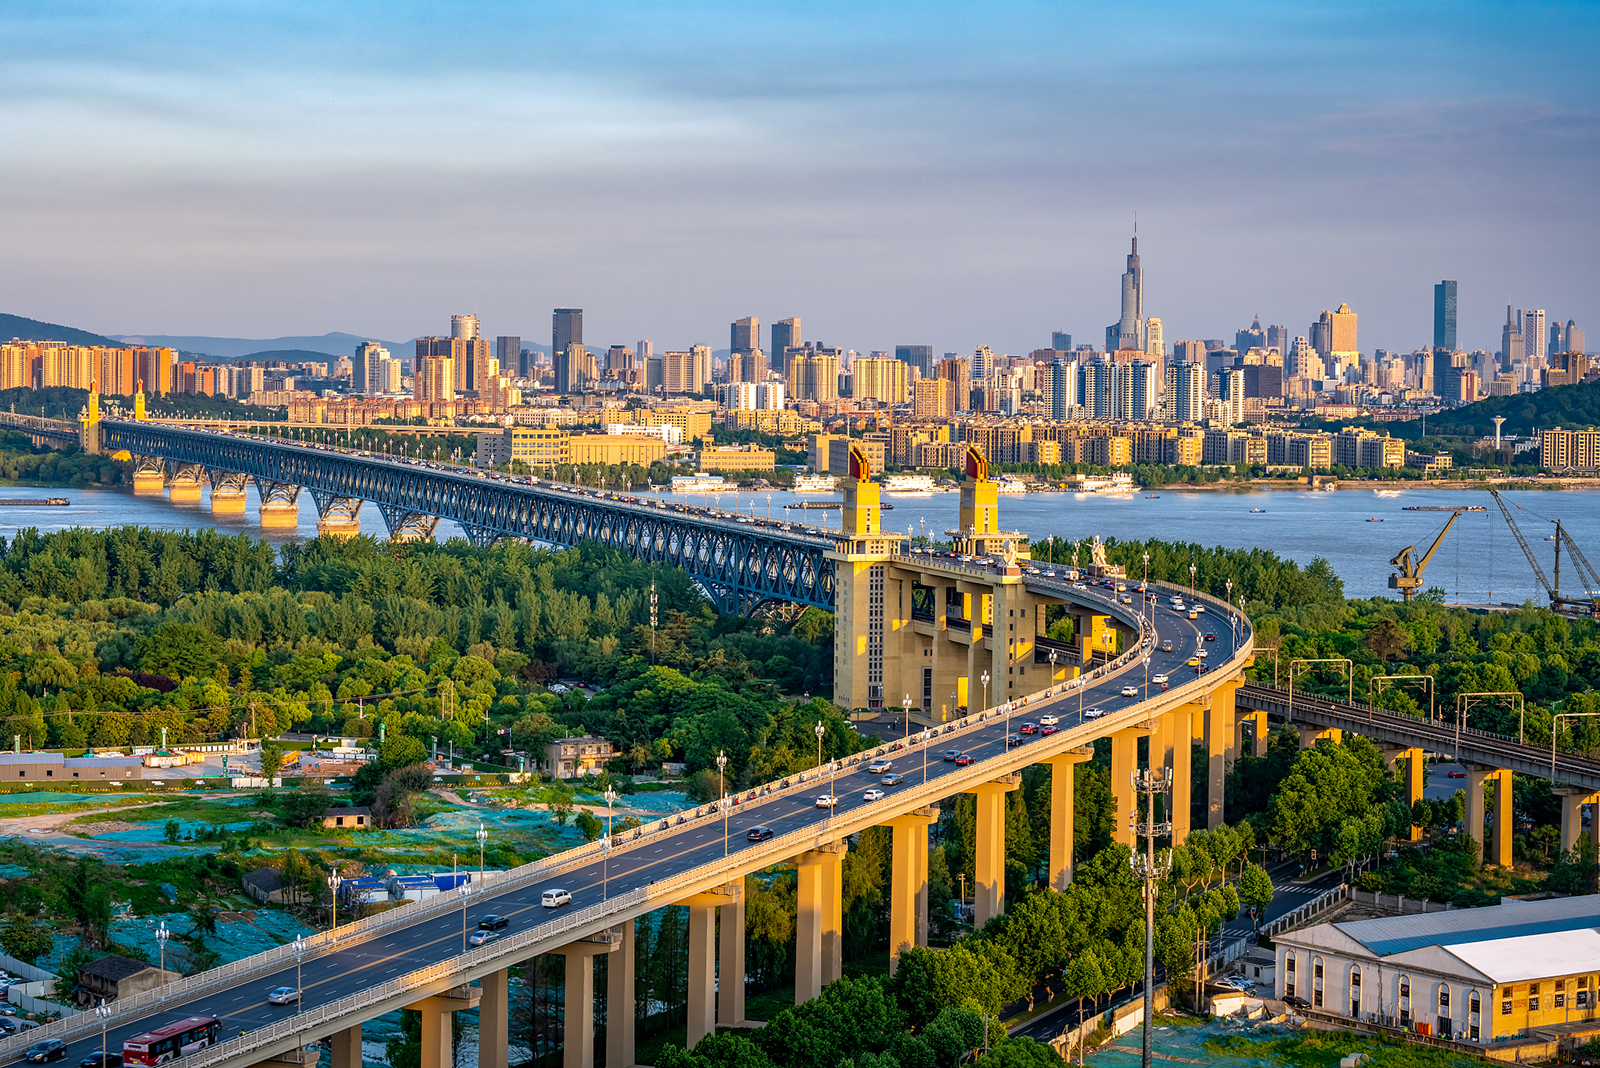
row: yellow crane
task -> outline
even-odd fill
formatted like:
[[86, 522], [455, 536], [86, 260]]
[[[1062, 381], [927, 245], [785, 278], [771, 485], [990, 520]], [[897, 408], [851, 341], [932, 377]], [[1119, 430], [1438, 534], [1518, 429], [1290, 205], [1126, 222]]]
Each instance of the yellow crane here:
[[1401, 590], [1404, 601], [1409, 602], [1421, 587], [1423, 573], [1451, 527], [1467, 508], [1462, 507], [1453, 509], [1453, 513], [1442, 530], [1420, 559], [1416, 559], [1417, 546], [1406, 546], [1390, 561], [1391, 565], [1400, 568], [1399, 572], [1389, 576], [1388, 588]]

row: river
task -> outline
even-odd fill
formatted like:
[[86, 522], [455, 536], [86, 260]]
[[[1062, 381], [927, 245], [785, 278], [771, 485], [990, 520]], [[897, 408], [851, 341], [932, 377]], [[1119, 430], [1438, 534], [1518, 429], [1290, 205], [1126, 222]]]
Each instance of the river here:
[[[1372, 490], [1223, 492], [1164, 489], [1147, 494], [1106, 495], [1057, 492], [1003, 495], [1000, 502], [1001, 524], [1030, 536], [1153, 538], [1241, 548], [1265, 548], [1304, 565], [1320, 555], [1330, 561], [1351, 597], [1397, 596], [1387, 588], [1388, 561], [1408, 544], [1424, 553], [1449, 513], [1402, 510], [1407, 505], [1478, 505], [1489, 511], [1463, 514], [1430, 564], [1423, 585], [1443, 587], [1450, 603], [1542, 601], [1543, 596], [1491, 497], [1481, 491], [1385, 488]], [[277, 543], [315, 535], [316, 513], [308, 494], [302, 495], [298, 531], [262, 531], [256, 520], [258, 499], [252, 485], [247, 514], [213, 517], [206, 503], [175, 504], [163, 497], [136, 497], [130, 490], [0, 487], [0, 499], [66, 496], [71, 506], [0, 506], [0, 534], [9, 537], [24, 526], [49, 531], [75, 526], [141, 525], [159, 529], [217, 528], [232, 533], [249, 533]], [[1505, 491], [1525, 536], [1549, 575], [1553, 563], [1552, 520], [1559, 518], [1592, 560], [1600, 557], [1600, 491]], [[957, 523], [958, 493], [883, 496], [894, 507], [884, 515], [885, 529], [939, 536]], [[787, 504], [836, 500], [838, 496], [773, 491], [691, 496], [722, 508], [782, 518]], [[840, 512], [792, 509], [788, 516], [819, 526], [838, 526]], [[383, 539], [388, 534], [376, 507], [369, 504], [361, 510], [362, 531]], [[1563, 553], [1562, 585], [1573, 594], [1582, 590]], [[456, 523], [440, 521], [437, 537], [460, 536]]]

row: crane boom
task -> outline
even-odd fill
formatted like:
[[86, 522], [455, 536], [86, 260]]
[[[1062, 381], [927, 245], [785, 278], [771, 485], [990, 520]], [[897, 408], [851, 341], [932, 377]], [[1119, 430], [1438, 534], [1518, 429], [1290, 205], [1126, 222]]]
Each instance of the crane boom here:
[[1548, 579], [1527, 541], [1519, 529], [1508, 507], [1497, 490], [1491, 489], [1489, 491], [1499, 507], [1501, 512], [1523, 552], [1537, 580], [1553, 603], [1555, 595]]
[[1578, 566], [1579, 575], [1587, 593], [1592, 598], [1600, 597], [1600, 573], [1597, 573], [1565, 528], [1558, 521], [1556, 525], [1558, 535], [1565, 544], [1571, 556]]
[[1405, 547], [1391, 561], [1391, 565], [1400, 568], [1399, 573], [1390, 575], [1389, 588], [1401, 590], [1404, 601], [1409, 602], [1421, 585], [1423, 573], [1453, 524], [1466, 508], [1456, 509], [1420, 560], [1414, 559], [1415, 545]]

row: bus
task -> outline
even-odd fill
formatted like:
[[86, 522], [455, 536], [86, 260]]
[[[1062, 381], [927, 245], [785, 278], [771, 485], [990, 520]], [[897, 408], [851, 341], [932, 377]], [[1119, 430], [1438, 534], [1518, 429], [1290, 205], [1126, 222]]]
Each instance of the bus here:
[[191, 1052], [211, 1046], [217, 1042], [220, 1025], [217, 1018], [196, 1016], [187, 1018], [125, 1040], [123, 1047], [122, 1060], [123, 1065], [160, 1065], [177, 1059]]

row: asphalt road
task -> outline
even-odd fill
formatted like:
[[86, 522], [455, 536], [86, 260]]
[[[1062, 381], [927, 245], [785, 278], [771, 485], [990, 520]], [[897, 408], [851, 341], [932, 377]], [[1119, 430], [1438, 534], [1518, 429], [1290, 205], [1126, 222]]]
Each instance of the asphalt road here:
[[[605, 897], [683, 872], [746, 847], [745, 832], [760, 824], [780, 835], [827, 819], [828, 812], [809, 794], [758, 800], [732, 808], [724, 825], [702, 823], [619, 852], [607, 861], [588, 864], [553, 881], [473, 901], [461, 913], [438, 917], [303, 961], [298, 979], [295, 966], [181, 1003], [108, 1030], [107, 1050], [120, 1051], [124, 1039], [189, 1016], [218, 1016], [223, 1040], [294, 1015], [297, 1007], [269, 1005], [265, 995], [277, 986], [301, 987], [308, 1005], [328, 1002], [464, 952], [466, 935], [489, 913], [510, 916], [512, 932], [541, 922], [551, 914], [539, 904], [543, 891], [557, 887], [571, 891], [571, 910], [601, 902]], [[958, 739], [961, 750], [981, 761], [1003, 754], [1007, 731], [1047, 714], [1058, 715], [1063, 732], [1086, 721], [1094, 707], [1116, 712], [1144, 699], [1145, 675], [1143, 664], [1125, 672], [1028, 706], [1025, 715], [997, 716]], [[1232, 627], [1219, 613], [1209, 612], [1192, 621], [1169, 608], [1165, 598], [1155, 610], [1156, 645], [1148, 667], [1150, 676], [1169, 672], [1175, 685], [1195, 676], [1187, 660], [1204, 649], [1209, 663], [1224, 662], [1233, 651]], [[868, 802], [862, 794], [878, 786], [880, 776], [866, 774], [863, 767], [836, 774], [827, 784], [841, 813], [876, 804], [894, 815], [892, 787], [886, 800]], [[895, 765], [911, 782], [932, 781], [956, 771], [956, 764], [936, 758], [937, 748], [927, 763], [903, 761]], [[72, 1064], [101, 1048], [100, 1035], [70, 1043], [65, 1063]], [[1092, 591], [1068, 589], [1077, 602], [1093, 598]], [[1139, 696], [1122, 696], [1121, 689], [1137, 683]], [[1034, 744], [1040, 735], [1030, 733], [1021, 744]], [[1161, 652], [1162, 641], [1172, 642], [1172, 652]], [[307, 1041], [324, 1035], [308, 1033]]]

